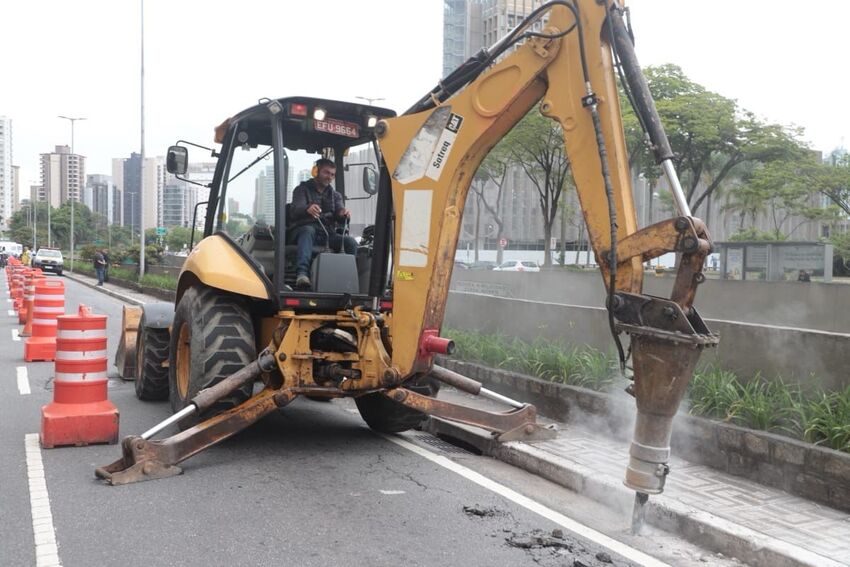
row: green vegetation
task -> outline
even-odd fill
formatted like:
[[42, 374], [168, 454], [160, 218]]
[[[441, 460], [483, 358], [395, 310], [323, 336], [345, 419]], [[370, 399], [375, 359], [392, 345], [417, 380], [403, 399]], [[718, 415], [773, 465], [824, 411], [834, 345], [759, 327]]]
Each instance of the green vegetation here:
[[560, 344], [540, 338], [531, 343], [501, 335], [487, 335], [476, 332], [452, 329], [445, 332], [456, 342], [456, 358], [530, 375], [554, 382], [583, 387], [599, 391], [610, 391], [619, 377], [616, 358], [590, 348], [580, 350], [575, 348], [569, 349]]
[[177, 279], [171, 276], [152, 274], [145, 274], [140, 281], [140, 285], [169, 290], [176, 290], [177, 286]]
[[[769, 381], [759, 374], [743, 384], [735, 373], [714, 367], [709, 367], [696, 372], [690, 384], [685, 403], [691, 414], [735, 424], [747, 428], [772, 432], [845, 452], [850, 452], [850, 387], [840, 392], [804, 392], [798, 385], [787, 383], [780, 379]], [[578, 349], [540, 338], [530, 343], [500, 334], [487, 335], [473, 331], [446, 329], [445, 335], [454, 339], [457, 349], [455, 358], [488, 366], [522, 373], [542, 379], [604, 392], [609, 391], [624, 380], [620, 378], [616, 357], [590, 348]]]

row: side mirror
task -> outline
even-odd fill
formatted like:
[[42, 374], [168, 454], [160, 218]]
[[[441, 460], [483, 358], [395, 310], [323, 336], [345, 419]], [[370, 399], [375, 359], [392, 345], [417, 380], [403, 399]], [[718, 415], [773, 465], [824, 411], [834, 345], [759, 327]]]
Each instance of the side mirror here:
[[182, 175], [186, 173], [188, 164], [188, 149], [182, 146], [172, 146], [168, 149], [166, 161], [167, 171], [172, 174], [178, 175]]
[[376, 170], [370, 166], [364, 167], [362, 182], [364, 191], [370, 195], [375, 195], [378, 191], [378, 175]]

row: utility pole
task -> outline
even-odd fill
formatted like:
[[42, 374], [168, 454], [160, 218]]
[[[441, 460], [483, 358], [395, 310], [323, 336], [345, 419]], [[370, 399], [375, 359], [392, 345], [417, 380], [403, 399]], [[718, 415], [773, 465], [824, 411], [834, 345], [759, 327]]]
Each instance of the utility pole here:
[[140, 249], [139, 262], [139, 279], [143, 278], [145, 271], [145, 241], [144, 218], [144, 203], [143, 199], [145, 156], [144, 101], [144, 0], [140, 0], [141, 8], [141, 59], [140, 66], [141, 104], [141, 150], [140, 185], [138, 194], [139, 202]]
[[[70, 189], [68, 195], [70, 202], [71, 213], [70, 226], [70, 271], [74, 272], [74, 252], [75, 246], [74, 229], [75, 207], [74, 203], [75, 199], [70, 194]], [[69, 117], [60, 115], [59, 118], [70, 121], [71, 127], [71, 155], [75, 155], [74, 144], [74, 130], [75, 122], [79, 120], [87, 120], [83, 117]]]

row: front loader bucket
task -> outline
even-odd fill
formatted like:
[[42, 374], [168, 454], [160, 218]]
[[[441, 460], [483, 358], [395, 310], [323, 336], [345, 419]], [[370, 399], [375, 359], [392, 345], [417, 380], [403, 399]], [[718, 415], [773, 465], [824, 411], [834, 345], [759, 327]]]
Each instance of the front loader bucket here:
[[122, 316], [122, 330], [115, 356], [115, 364], [122, 379], [127, 380], [134, 380], [137, 354], [136, 351], [136, 344], [140, 321], [143, 311], [141, 307], [133, 306], [124, 306]]

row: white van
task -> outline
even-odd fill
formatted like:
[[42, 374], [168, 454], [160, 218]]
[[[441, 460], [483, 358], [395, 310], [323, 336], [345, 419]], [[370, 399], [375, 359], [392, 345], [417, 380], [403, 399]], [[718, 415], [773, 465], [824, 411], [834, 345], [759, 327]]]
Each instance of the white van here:
[[0, 241], [0, 250], [5, 250], [6, 253], [18, 257], [22, 254], [23, 249], [23, 245], [15, 242], [7, 241]]

